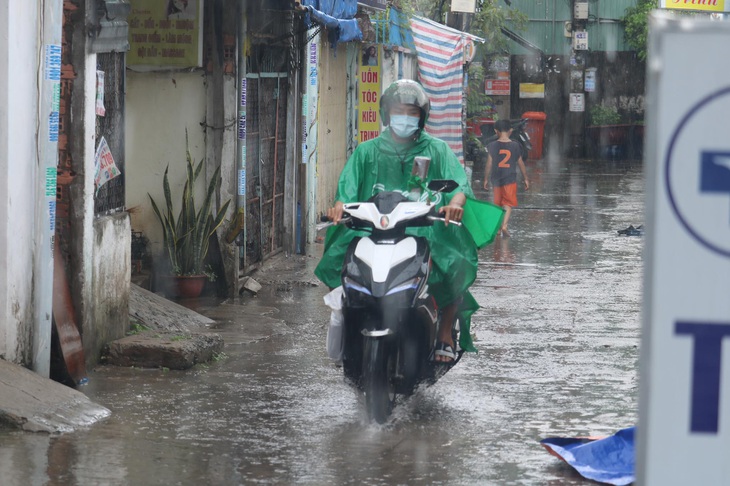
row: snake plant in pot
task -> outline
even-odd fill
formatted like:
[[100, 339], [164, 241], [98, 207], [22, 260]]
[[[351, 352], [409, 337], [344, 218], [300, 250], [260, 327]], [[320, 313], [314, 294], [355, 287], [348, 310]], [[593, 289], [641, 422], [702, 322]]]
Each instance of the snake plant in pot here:
[[209, 239], [222, 223], [231, 200], [224, 203], [215, 215], [211, 214], [214, 194], [219, 182], [220, 168], [216, 169], [208, 184], [202, 206], [198, 209], [195, 202], [195, 183], [202, 170], [204, 160], [195, 165], [187, 148], [187, 175], [182, 194], [181, 207], [176, 219], [174, 212], [172, 195], [168, 177], [169, 164], [164, 173], [163, 182], [165, 205], [161, 211], [152, 196], [148, 194], [154, 211], [162, 227], [164, 248], [168, 257], [172, 282], [171, 289], [176, 296], [185, 298], [196, 297], [200, 294], [210, 273], [205, 271], [204, 264], [209, 247]]

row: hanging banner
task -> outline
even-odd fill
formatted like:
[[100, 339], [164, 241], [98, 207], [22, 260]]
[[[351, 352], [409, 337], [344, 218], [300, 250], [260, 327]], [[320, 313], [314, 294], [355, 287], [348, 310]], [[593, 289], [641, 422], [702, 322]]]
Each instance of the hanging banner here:
[[660, 8], [669, 9], [691, 10], [695, 11], [712, 12], [730, 12], [730, 3], [725, 0], [660, 0]]
[[359, 93], [358, 100], [358, 142], [363, 142], [377, 137], [380, 133], [380, 128], [379, 99], [381, 91], [381, 82], [380, 51], [377, 45], [371, 45], [365, 44], [363, 50], [359, 67], [358, 88]]
[[172, 67], [202, 67], [202, 34], [203, 0], [131, 0], [131, 13], [129, 17], [129, 40], [131, 48], [127, 55], [127, 64], [131, 66]]

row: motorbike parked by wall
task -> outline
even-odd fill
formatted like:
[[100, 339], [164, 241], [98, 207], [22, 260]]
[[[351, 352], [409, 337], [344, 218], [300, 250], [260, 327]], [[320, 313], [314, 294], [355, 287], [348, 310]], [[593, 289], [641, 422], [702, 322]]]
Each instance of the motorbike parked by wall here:
[[[455, 181], [430, 181], [427, 187], [433, 193], [424, 201], [413, 201], [399, 192], [381, 192], [366, 202], [345, 204], [341, 223], [352, 229], [369, 232], [368, 236], [356, 237], [348, 248], [342, 270], [342, 285], [325, 298], [336, 301], [332, 309], [341, 304], [340, 315], [333, 309], [333, 319], [340, 319], [338, 349], [346, 381], [363, 392], [369, 419], [382, 424], [391, 414], [397, 398], [411, 395], [419, 384], [433, 384], [459, 361], [464, 351], [458, 347], [459, 322], [457, 318], [452, 331], [458, 358], [447, 364], [433, 360], [441, 314], [427, 284], [431, 266], [431, 254], [427, 238], [406, 235], [406, 228], [443, 224], [444, 220], [429, 199], [441, 192], [451, 192], [458, 186]], [[332, 346], [333, 336], [329, 335], [328, 349]], [[330, 357], [335, 358], [330, 348]]]

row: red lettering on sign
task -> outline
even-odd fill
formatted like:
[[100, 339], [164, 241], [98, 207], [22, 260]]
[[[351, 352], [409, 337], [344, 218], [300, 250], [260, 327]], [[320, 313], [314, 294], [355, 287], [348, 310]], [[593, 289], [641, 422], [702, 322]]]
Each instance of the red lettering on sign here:
[[378, 83], [378, 73], [376, 72], [369, 71], [365, 71], [361, 73], [361, 81], [364, 83]]

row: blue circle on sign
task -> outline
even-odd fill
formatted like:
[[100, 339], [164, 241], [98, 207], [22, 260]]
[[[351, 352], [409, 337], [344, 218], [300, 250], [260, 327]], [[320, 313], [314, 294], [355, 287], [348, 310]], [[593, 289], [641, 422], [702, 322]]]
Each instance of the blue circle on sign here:
[[[730, 87], [726, 87], [704, 98], [700, 101], [683, 117], [672, 135], [665, 161], [665, 185], [672, 210], [689, 234], [703, 246], [711, 251], [726, 257], [730, 257], [730, 246], [726, 248], [710, 240], [707, 235], [703, 235], [698, 226], [692, 224], [689, 218], [680, 211], [680, 205], [677, 200], [679, 199], [678, 194], [673, 193], [671, 180], [672, 160], [679, 140], [682, 133], [694, 120], [693, 120], [699, 112], [721, 98], [730, 95]], [[727, 149], [718, 155], [730, 157], [730, 150]], [[730, 190], [727, 195], [730, 196]]]

